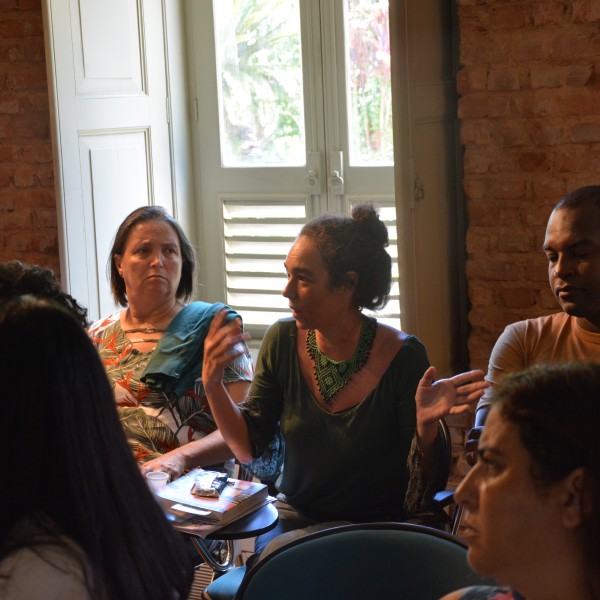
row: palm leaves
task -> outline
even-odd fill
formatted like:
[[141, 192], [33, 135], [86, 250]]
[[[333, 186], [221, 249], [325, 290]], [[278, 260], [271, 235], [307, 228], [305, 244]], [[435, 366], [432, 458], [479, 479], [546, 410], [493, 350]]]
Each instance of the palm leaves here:
[[240, 162], [246, 163], [279, 164], [304, 161], [304, 127], [301, 52], [299, 28], [299, 10], [297, 0], [234, 0], [229, 2], [215, 3], [219, 57], [221, 96], [221, 117], [226, 136], [224, 152], [226, 164]]

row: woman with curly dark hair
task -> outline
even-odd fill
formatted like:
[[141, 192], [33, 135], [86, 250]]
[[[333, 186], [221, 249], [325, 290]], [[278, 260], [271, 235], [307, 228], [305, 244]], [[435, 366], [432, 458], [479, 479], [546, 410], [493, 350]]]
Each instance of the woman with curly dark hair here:
[[[479, 398], [485, 385], [482, 371], [473, 371], [434, 383], [435, 369], [429, 366], [425, 348], [417, 338], [378, 322], [376, 318], [363, 313], [363, 309], [375, 310], [384, 306], [390, 293], [391, 271], [387, 229], [372, 205], [355, 206], [351, 217], [327, 215], [305, 224], [283, 263], [289, 279], [282, 293], [288, 300], [293, 316], [279, 320], [269, 328], [262, 343], [248, 400], [239, 406], [229, 400], [221, 383], [223, 370], [240, 339], [236, 332], [224, 327], [224, 315], [217, 315], [206, 339], [203, 372], [204, 385], [219, 431], [196, 445], [193, 463], [204, 464], [219, 435], [243, 464], [258, 456], [279, 430], [284, 441], [283, 473], [278, 485], [280, 520], [278, 527], [257, 542], [259, 552], [269, 539], [289, 530], [291, 536], [338, 521], [402, 520], [427, 503], [435, 478], [430, 468], [442, 462], [436, 459], [439, 417], [466, 411]], [[411, 475], [416, 483], [407, 497]]]
[[18, 295], [31, 294], [37, 297], [51, 299], [69, 310], [74, 317], [80, 322], [83, 327], [87, 327], [87, 308], [83, 307], [69, 294], [63, 291], [53, 271], [49, 268], [34, 264], [29, 264], [15, 260], [0, 264], [0, 304], [1, 304]]

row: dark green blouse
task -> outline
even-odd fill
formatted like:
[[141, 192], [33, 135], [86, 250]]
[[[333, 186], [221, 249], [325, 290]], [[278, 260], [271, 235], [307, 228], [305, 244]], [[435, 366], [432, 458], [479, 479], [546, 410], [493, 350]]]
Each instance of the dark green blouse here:
[[415, 336], [408, 337], [374, 390], [359, 404], [341, 413], [331, 414], [324, 410], [313, 397], [301, 373], [296, 348], [296, 323], [292, 318], [280, 320], [269, 328], [262, 344], [249, 397], [243, 407], [257, 457], [273, 437], [280, 421], [285, 444], [284, 471], [279, 489], [293, 506], [310, 517], [319, 520], [346, 520], [354, 522], [378, 520], [397, 520], [405, 518], [404, 503], [409, 478], [407, 462], [416, 425], [415, 391], [418, 383], [429, 364], [425, 348]]

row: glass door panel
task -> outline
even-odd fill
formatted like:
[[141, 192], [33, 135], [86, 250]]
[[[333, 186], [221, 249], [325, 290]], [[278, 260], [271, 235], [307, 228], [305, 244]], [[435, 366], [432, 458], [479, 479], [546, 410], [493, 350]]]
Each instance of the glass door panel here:
[[248, 0], [242, 1], [220, 0], [214, 3], [215, 37], [219, 99], [219, 115], [222, 162], [223, 167], [264, 166], [298, 166], [306, 164], [303, 78], [299, 0]]
[[390, 56], [389, 15], [389, 0], [344, 0], [346, 83], [348, 95], [347, 113], [348, 117], [349, 163], [355, 166], [393, 166], [393, 142]]
[[253, 338], [259, 340], [268, 324], [291, 313], [281, 293], [285, 283], [283, 262], [303, 223], [322, 212], [349, 212], [355, 203], [371, 200], [380, 207], [380, 215], [388, 227], [395, 282], [390, 303], [377, 317], [397, 327], [400, 323], [392, 153], [387, 2], [373, 0], [188, 0], [192, 62], [196, 77], [193, 102], [199, 107], [195, 142], [199, 159], [197, 172], [200, 195], [198, 227], [203, 244], [200, 250], [203, 300], [226, 302], [238, 310]]

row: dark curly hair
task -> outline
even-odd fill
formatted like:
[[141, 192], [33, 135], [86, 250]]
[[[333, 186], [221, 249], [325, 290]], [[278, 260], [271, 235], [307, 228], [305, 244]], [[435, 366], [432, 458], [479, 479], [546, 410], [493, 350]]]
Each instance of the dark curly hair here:
[[123, 255], [132, 229], [137, 225], [146, 221], [154, 220], [166, 223], [172, 227], [178, 237], [182, 259], [182, 271], [176, 294], [177, 299], [186, 301], [191, 298], [194, 288], [194, 273], [196, 265], [196, 259], [194, 249], [179, 223], [161, 206], [143, 206], [130, 213], [119, 226], [109, 253], [108, 264], [109, 278], [112, 295], [118, 305], [127, 306], [127, 298], [124, 280], [119, 273], [114, 259], [115, 255]]
[[300, 237], [305, 236], [315, 241], [327, 270], [332, 289], [339, 288], [347, 282], [347, 273], [356, 272], [358, 280], [354, 294], [354, 302], [357, 307], [375, 310], [383, 308], [388, 301], [391, 285], [391, 257], [385, 249], [389, 242], [387, 228], [380, 219], [377, 211], [373, 204], [360, 204], [353, 208], [351, 217], [336, 215], [323, 215], [308, 222], [301, 230]]
[[571, 363], [554, 365], [537, 365], [527, 370], [509, 375], [502, 380], [495, 395], [494, 405], [498, 407], [503, 418], [516, 426], [522, 443], [532, 458], [532, 478], [541, 489], [561, 480], [578, 467], [584, 467], [586, 474], [584, 487], [591, 500], [591, 510], [585, 512], [585, 521], [581, 529], [590, 576], [590, 583], [594, 598], [600, 598], [600, 365], [592, 363]]
[[68, 310], [85, 329], [88, 325], [87, 316], [87, 308], [82, 306], [69, 294], [61, 290], [59, 283], [52, 269], [36, 265], [27, 264], [17, 260], [14, 260], [0, 264], [0, 303], [4, 304], [9, 300], [21, 295], [32, 295], [39, 298], [53, 300]]

